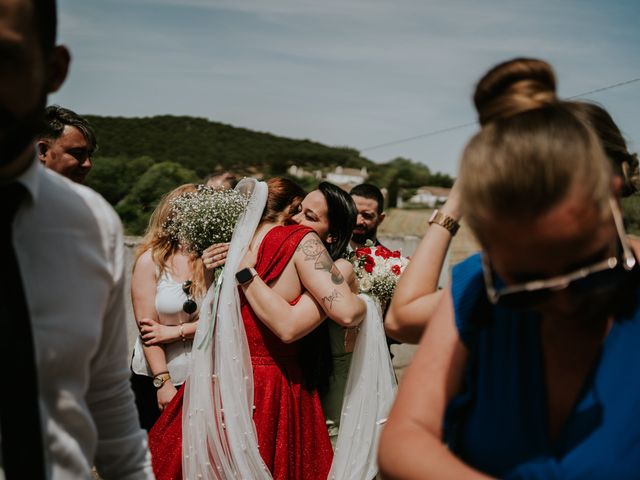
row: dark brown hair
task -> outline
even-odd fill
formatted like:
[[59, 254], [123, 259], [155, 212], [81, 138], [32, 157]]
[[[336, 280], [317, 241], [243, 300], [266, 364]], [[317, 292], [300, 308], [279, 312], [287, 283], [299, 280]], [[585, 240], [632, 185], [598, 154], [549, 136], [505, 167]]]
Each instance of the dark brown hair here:
[[95, 133], [91, 125], [85, 118], [70, 110], [57, 105], [51, 105], [45, 108], [43, 126], [37, 137], [40, 140], [55, 140], [60, 138], [66, 126], [71, 126], [77, 128], [81, 133], [89, 145], [89, 156], [93, 155], [97, 148], [97, 141]]
[[363, 183], [353, 187], [349, 193], [352, 197], [357, 196], [376, 201], [377, 205], [377, 214], [379, 215], [383, 212], [384, 208], [384, 197], [380, 189], [376, 186], [372, 184], [367, 183]]

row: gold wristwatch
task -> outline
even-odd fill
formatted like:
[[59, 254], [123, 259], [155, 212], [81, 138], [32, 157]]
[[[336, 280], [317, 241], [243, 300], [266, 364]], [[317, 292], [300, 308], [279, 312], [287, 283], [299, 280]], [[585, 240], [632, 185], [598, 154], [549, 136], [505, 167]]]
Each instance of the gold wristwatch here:
[[458, 222], [453, 218], [446, 214], [436, 209], [433, 212], [428, 222], [429, 225], [436, 224], [448, 230], [453, 237], [456, 234], [460, 226]]
[[167, 372], [163, 372], [153, 377], [153, 384], [157, 389], [161, 388], [164, 384], [166, 382], [171, 379], [170, 374]]

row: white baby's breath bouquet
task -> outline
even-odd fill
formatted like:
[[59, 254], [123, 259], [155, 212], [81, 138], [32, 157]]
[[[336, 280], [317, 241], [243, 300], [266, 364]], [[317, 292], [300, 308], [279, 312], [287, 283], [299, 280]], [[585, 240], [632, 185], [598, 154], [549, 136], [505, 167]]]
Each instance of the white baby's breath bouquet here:
[[402, 256], [400, 251], [392, 251], [380, 245], [376, 246], [371, 244], [357, 249], [350, 254], [349, 259], [354, 266], [354, 270], [359, 282], [359, 288], [361, 293], [365, 293], [377, 298], [380, 304], [383, 309], [390, 300], [392, 296], [400, 276], [408, 264], [408, 259]]
[[222, 190], [200, 185], [196, 191], [186, 193], [177, 197], [171, 201], [172, 213], [171, 221], [165, 226], [172, 238], [178, 241], [190, 251], [201, 255], [204, 250], [216, 243], [230, 242], [238, 218], [244, 211], [248, 203], [248, 197], [235, 190]]

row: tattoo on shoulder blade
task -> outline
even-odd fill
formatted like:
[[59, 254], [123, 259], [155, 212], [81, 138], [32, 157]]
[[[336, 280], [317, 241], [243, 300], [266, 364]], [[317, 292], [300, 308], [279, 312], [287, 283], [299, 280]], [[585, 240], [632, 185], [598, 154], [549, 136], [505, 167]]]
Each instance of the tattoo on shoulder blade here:
[[331, 281], [336, 285], [340, 285], [344, 282], [344, 278], [339, 270], [335, 265], [324, 246], [316, 236], [302, 242], [298, 245], [297, 250], [301, 251], [305, 256], [304, 261], [313, 261], [316, 270], [323, 270], [329, 273], [331, 277]]
[[324, 305], [326, 305], [328, 309], [332, 309], [334, 302], [337, 302], [343, 295], [335, 289], [329, 295], [322, 298]]

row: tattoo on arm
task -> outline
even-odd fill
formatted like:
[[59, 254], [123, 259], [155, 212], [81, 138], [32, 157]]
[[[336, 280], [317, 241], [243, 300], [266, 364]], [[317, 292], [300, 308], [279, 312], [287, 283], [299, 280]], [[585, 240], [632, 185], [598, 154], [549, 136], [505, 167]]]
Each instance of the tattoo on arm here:
[[344, 278], [341, 273], [332, 260], [322, 242], [317, 237], [313, 237], [298, 244], [297, 250], [302, 251], [305, 257], [304, 261], [313, 261], [316, 270], [323, 270], [329, 273], [331, 277], [331, 281], [336, 285], [340, 285], [344, 282]]
[[341, 293], [334, 289], [329, 295], [322, 298], [322, 300], [324, 304], [329, 310], [332, 309], [334, 302], [338, 302], [341, 297], [343, 296]]
[[325, 249], [319, 256], [316, 260], [314, 265], [317, 270], [322, 270], [326, 271], [330, 273], [332, 282], [336, 285], [340, 285], [344, 282], [344, 278], [339, 270], [335, 265], [333, 261]]
[[302, 251], [305, 256], [305, 260], [313, 260], [317, 258], [322, 252], [322, 251], [326, 250], [324, 246], [317, 236], [313, 236], [303, 241], [297, 246], [296, 250]]

